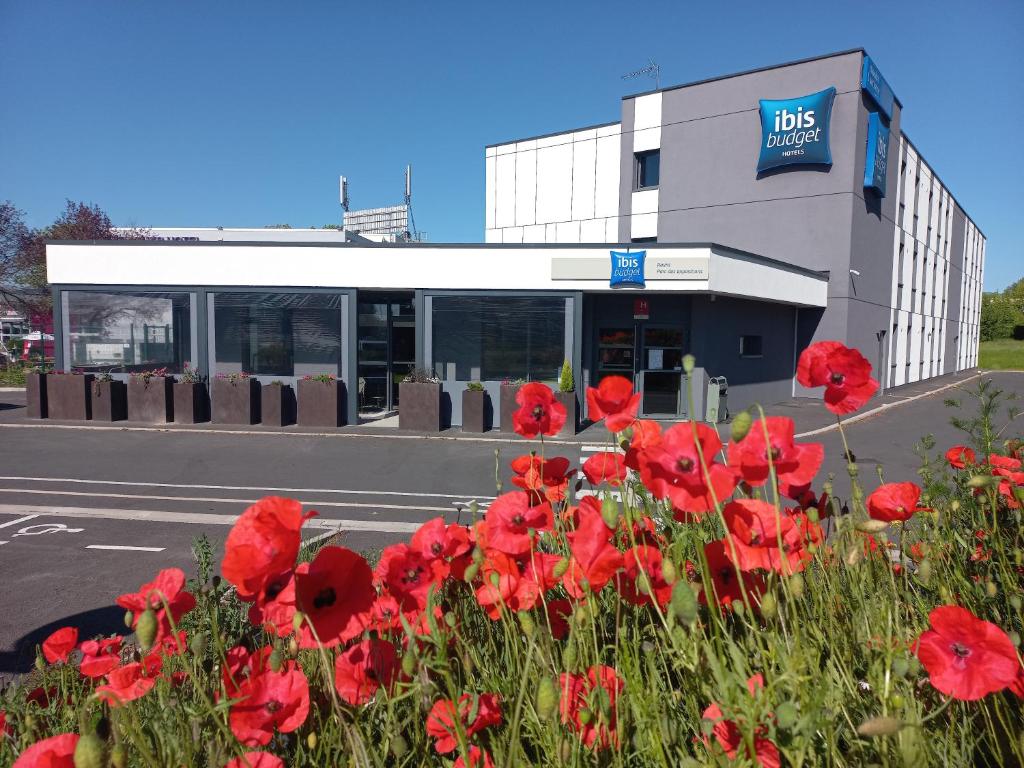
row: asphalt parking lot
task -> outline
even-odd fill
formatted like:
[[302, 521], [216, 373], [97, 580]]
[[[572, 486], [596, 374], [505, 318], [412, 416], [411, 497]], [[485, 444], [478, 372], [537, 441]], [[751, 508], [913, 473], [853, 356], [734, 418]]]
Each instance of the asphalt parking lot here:
[[[199, 534], [208, 537], [218, 554], [232, 522], [251, 502], [266, 495], [292, 496], [320, 513], [303, 531], [308, 538], [338, 534], [345, 545], [366, 552], [405, 538], [422, 522], [440, 515], [455, 521], [459, 506], [474, 498], [485, 505], [495, 494], [495, 450], [505, 490], [509, 488], [507, 462], [525, 450], [524, 441], [493, 435], [480, 439], [438, 439], [392, 433], [348, 431], [329, 436], [286, 432], [141, 428], [136, 425], [106, 426], [26, 421], [23, 392], [0, 392], [0, 665], [0, 674], [23, 670], [32, 663], [32, 648], [56, 627], [73, 622], [86, 634], [122, 630], [122, 612], [112, 605], [116, 595], [137, 588], [160, 568], [176, 566], [193, 573], [192, 542]], [[861, 478], [870, 491], [878, 482], [875, 466], [883, 466], [886, 480], [915, 480], [919, 460], [911, 449], [923, 435], [933, 434], [939, 451], [965, 438], [950, 425], [946, 397], [966, 398], [955, 388], [927, 395], [935, 386], [972, 388], [977, 380], [963, 376], [897, 390], [871, 404], [887, 406], [846, 427], [847, 437], [861, 467]], [[827, 453], [823, 474], [835, 472], [837, 495], [849, 493], [841, 440], [819, 402], [798, 401], [766, 410], [793, 417], [804, 440], [823, 442]], [[567, 455], [575, 466], [608, 443], [602, 430], [587, 430], [574, 441], [547, 444], [547, 455]], [[989, 375], [1000, 388], [1024, 397], [1024, 373], [997, 373]]]

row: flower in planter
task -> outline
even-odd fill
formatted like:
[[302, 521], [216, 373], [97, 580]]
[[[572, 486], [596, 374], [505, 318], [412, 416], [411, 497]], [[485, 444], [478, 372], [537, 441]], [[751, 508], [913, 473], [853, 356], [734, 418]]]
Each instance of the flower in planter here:
[[148, 386], [152, 378], [168, 377], [168, 370], [165, 366], [161, 368], [141, 371], [134, 371], [129, 374], [132, 381], [142, 382], [144, 386]]
[[242, 371], [241, 372], [219, 373], [216, 376], [217, 379], [224, 380], [234, 386], [242, 382], [247, 381], [251, 378], [250, 373]]
[[515, 432], [529, 439], [539, 435], [554, 436], [561, 430], [567, 418], [566, 408], [556, 399], [550, 387], [540, 382], [531, 382], [522, 386], [516, 393], [516, 403], [521, 407], [513, 413], [513, 423]]
[[181, 374], [178, 378], [178, 383], [189, 384], [202, 384], [206, 382], [206, 378], [200, 373], [198, 369], [191, 366], [190, 362], [185, 362]]
[[337, 377], [335, 375], [327, 373], [323, 373], [319, 374], [308, 374], [303, 376], [301, 380], [308, 381], [316, 381], [322, 383], [329, 383], [337, 381]]
[[860, 409], [875, 393], [879, 387], [878, 381], [871, 377], [871, 364], [858, 350], [849, 348], [837, 341], [822, 341], [811, 345], [802, 352], [798, 361], [797, 380], [803, 386], [810, 388], [825, 386], [824, 400], [826, 408], [838, 416]]

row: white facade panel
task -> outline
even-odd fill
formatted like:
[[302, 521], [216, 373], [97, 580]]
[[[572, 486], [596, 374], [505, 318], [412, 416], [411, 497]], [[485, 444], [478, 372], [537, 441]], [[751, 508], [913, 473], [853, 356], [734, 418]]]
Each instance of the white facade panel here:
[[594, 218], [595, 214], [596, 181], [596, 153], [597, 145], [596, 138], [574, 142], [572, 146], [572, 188], [571, 219], [578, 221], [585, 222]]
[[522, 242], [527, 243], [546, 243], [546, 228], [543, 224], [527, 226], [523, 228], [523, 235]]
[[636, 130], [633, 135], [633, 152], [642, 152], [650, 150], [660, 149], [661, 145], [661, 127], [656, 127]]
[[631, 196], [631, 214], [635, 216], [641, 214], [658, 213], [659, 189], [652, 189], [633, 192]]
[[572, 217], [573, 175], [573, 146], [570, 142], [556, 146], [538, 149], [536, 156], [536, 223], [555, 223], [569, 221]]
[[516, 174], [515, 185], [516, 191], [515, 214], [515, 226], [523, 226], [537, 223], [536, 216], [536, 149], [525, 149], [516, 153]]
[[619, 197], [621, 142], [620, 135], [611, 136], [597, 139], [595, 182], [595, 218], [619, 216]]
[[495, 210], [494, 223], [496, 228], [515, 226], [516, 186], [516, 154], [499, 154], [496, 158], [495, 183]]
[[635, 131], [643, 129], [658, 127], [662, 126], [662, 91], [633, 98], [634, 112], [634, 122], [633, 126]]
[[610, 240], [606, 238], [606, 219], [589, 219], [580, 222], [580, 242], [585, 243], [591, 243], [614, 242], [617, 238]]
[[496, 157], [492, 155], [485, 156], [485, 230], [489, 230], [495, 228], [495, 205], [496, 187], [495, 183], [496, 163]]
[[645, 213], [631, 215], [630, 228], [630, 236], [632, 239], [657, 237], [658, 216], [657, 213]]

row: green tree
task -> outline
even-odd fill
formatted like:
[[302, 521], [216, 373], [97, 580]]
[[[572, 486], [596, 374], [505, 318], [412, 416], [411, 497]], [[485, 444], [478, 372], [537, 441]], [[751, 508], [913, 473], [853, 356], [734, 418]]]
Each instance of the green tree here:
[[1019, 318], [1019, 314], [1014, 305], [1005, 295], [998, 293], [984, 293], [982, 299], [980, 322], [980, 341], [987, 341], [1011, 337], [1015, 326]]

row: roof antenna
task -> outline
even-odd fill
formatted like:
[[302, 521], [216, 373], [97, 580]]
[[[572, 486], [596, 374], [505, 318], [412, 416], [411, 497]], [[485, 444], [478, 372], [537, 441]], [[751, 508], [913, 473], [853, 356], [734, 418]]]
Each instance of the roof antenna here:
[[638, 78], [646, 75], [655, 81], [655, 86], [654, 90], [660, 90], [660, 67], [653, 58], [650, 58], [648, 65], [638, 70], [625, 74], [620, 77], [624, 80], [628, 80]]

